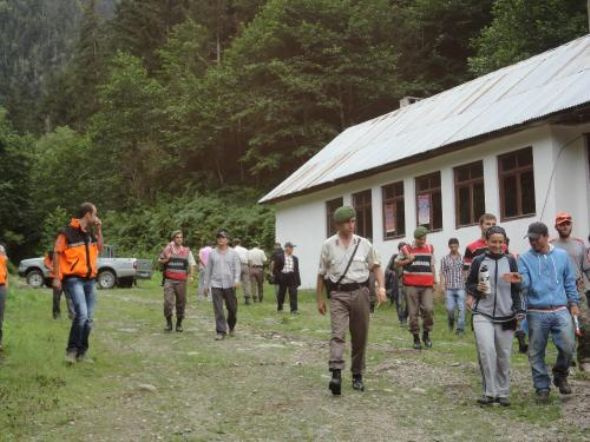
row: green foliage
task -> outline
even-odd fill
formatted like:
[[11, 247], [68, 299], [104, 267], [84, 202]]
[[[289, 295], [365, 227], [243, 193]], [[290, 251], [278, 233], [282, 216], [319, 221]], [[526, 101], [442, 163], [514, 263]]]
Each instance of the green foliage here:
[[564, 43], [588, 32], [587, 11], [586, 1], [582, 0], [496, 0], [493, 9], [493, 22], [481, 31], [481, 35], [473, 41], [478, 54], [468, 61], [472, 72], [479, 75], [486, 73], [516, 62]]

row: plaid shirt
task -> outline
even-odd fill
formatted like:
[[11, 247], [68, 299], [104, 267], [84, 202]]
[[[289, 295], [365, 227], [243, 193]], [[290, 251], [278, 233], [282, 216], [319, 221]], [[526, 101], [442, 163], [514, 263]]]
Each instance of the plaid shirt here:
[[463, 259], [461, 255], [454, 256], [448, 253], [441, 261], [441, 275], [443, 275], [445, 280], [445, 289], [464, 289], [465, 285], [463, 269]]

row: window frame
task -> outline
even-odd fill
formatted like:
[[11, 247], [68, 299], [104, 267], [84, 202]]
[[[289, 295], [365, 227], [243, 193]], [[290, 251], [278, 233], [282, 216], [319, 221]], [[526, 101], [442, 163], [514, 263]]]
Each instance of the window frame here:
[[[363, 191], [352, 193], [352, 204], [356, 212], [356, 234], [363, 237], [368, 239], [373, 240], [373, 230], [372, 201], [372, 189], [363, 190]], [[366, 196], [364, 195], [368, 195], [368, 204], [366, 204], [366, 201], [363, 201], [363, 205], [361, 205], [362, 213], [356, 203], [356, 199], [361, 196]], [[359, 220], [360, 216], [363, 216], [363, 226], [365, 227], [365, 231], [361, 233], [358, 229], [359, 225]], [[369, 222], [365, 222], [367, 221], [364, 217], [365, 211], [368, 206]], [[370, 231], [371, 235], [367, 235], [367, 226], [370, 226]]]
[[[479, 160], [473, 162], [454, 167], [453, 170], [453, 180], [455, 203], [455, 225], [457, 229], [460, 228], [473, 226], [479, 224], [479, 217], [475, 214], [474, 193], [474, 185], [481, 183], [483, 187], [484, 197], [483, 205], [485, 214], [485, 173], [483, 160]], [[460, 218], [460, 207], [459, 188], [469, 187], [469, 194], [470, 216], [471, 222], [466, 224], [462, 224]], [[459, 181], [459, 172], [463, 169], [471, 168], [476, 165], [481, 165], [482, 173], [481, 177], [467, 179], [463, 181]]]
[[[419, 224], [419, 196], [426, 194], [431, 195], [430, 202], [430, 225], [427, 227], [430, 233], [435, 232], [441, 232], [444, 228], [443, 202], [442, 199], [442, 175], [441, 170], [414, 177], [416, 212], [416, 226], [420, 226], [424, 224]], [[437, 228], [433, 228], [434, 220], [434, 207], [432, 195], [437, 192], [440, 194], [440, 213], [441, 211], [440, 227]], [[425, 190], [419, 190], [418, 184], [419, 180], [428, 179], [437, 175], [439, 184], [438, 187], [430, 187]]]
[[[405, 203], [405, 190], [404, 181], [401, 180], [381, 186], [382, 202], [382, 214], [383, 240], [392, 240], [402, 238], [406, 235]], [[398, 228], [394, 234], [389, 234], [386, 230], [386, 221], [385, 216], [386, 212], [385, 208], [387, 204], [393, 204], [394, 210], [394, 219], [398, 219], [397, 203], [401, 201], [403, 208], [403, 232]], [[397, 186], [401, 186], [401, 195], [396, 195], [394, 190], [394, 197], [386, 197], [386, 189], [390, 187], [394, 187]], [[395, 226], [398, 226], [397, 222]]]
[[[524, 172], [532, 172], [534, 186], [535, 171], [534, 164], [534, 154], [532, 146], [527, 147], [511, 151], [497, 156], [498, 178], [498, 184], [500, 208], [500, 218], [501, 222], [527, 218], [535, 217], [537, 213], [536, 194], [536, 188], [532, 189], [535, 198], [534, 203], [534, 212], [530, 213], [523, 213], [522, 202], [522, 190], [520, 182], [520, 178]], [[509, 216], [505, 216], [506, 202], [504, 186], [504, 177], [516, 176], [516, 193], [517, 215]], [[502, 165], [502, 160], [508, 157], [517, 155], [526, 151], [530, 151], [531, 159], [531, 164], [526, 166], [518, 166], [506, 172]]]
[[[343, 206], [343, 197], [338, 197], [325, 201], [325, 211], [326, 221], [326, 238], [333, 236], [336, 232], [334, 221], [334, 213], [337, 208]], [[330, 205], [332, 203], [338, 204], [332, 209]]]

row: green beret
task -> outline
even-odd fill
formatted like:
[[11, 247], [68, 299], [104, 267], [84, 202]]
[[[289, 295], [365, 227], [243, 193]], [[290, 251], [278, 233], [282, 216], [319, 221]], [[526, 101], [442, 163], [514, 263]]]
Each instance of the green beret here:
[[428, 234], [428, 230], [427, 228], [423, 226], [418, 226], [414, 231], [414, 238], [417, 239], [421, 238], [427, 235]]
[[353, 207], [347, 206], [342, 206], [337, 209], [334, 213], [334, 221], [337, 223], [343, 223], [353, 218], [356, 218], [356, 213]]

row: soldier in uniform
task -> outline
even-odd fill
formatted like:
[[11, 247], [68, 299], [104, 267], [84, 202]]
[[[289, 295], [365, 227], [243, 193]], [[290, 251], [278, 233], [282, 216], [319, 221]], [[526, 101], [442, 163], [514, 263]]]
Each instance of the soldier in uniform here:
[[338, 232], [324, 242], [321, 253], [317, 283], [317, 304], [319, 313], [325, 316], [327, 309], [324, 289], [327, 288], [330, 306], [331, 332], [329, 366], [332, 376], [328, 386], [334, 395], [341, 395], [341, 372], [345, 365], [344, 356], [346, 330], [350, 328], [352, 352], [351, 358], [352, 384], [354, 390], [365, 391], [362, 376], [365, 366], [365, 354], [367, 342], [370, 311], [369, 286], [369, 275], [371, 271], [375, 272], [377, 299], [379, 304], [385, 301], [386, 296], [383, 272], [379, 258], [372, 244], [366, 239], [354, 234], [356, 217], [355, 210], [347, 205], [337, 209], [334, 214], [334, 219]]

